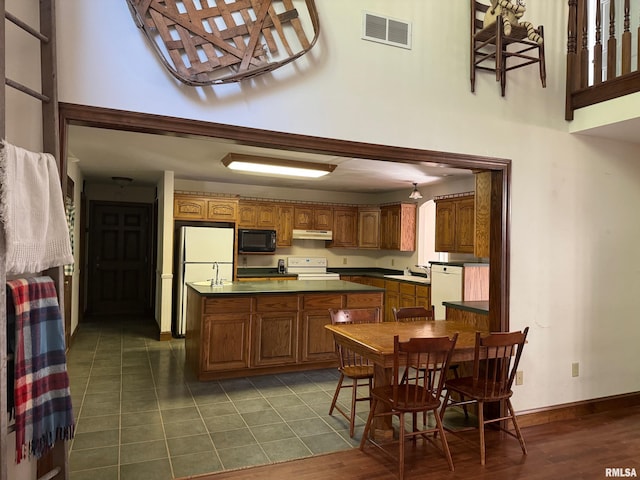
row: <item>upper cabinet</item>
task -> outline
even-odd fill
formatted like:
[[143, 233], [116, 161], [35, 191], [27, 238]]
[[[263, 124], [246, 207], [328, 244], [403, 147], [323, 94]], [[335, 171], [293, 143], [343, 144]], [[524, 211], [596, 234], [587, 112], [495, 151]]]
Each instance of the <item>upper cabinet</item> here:
[[333, 224], [333, 210], [331, 206], [325, 205], [300, 204], [294, 206], [294, 229], [311, 230], [332, 230]]
[[380, 218], [381, 212], [379, 207], [360, 207], [358, 210], [358, 248], [375, 249], [380, 249]]
[[276, 226], [276, 222], [277, 208], [276, 204], [240, 200], [238, 214], [238, 226], [244, 228], [274, 229]]
[[307, 203], [291, 203], [263, 200], [247, 200], [218, 196], [208, 196], [183, 193], [176, 193], [174, 197], [174, 219], [180, 220], [224, 221], [237, 223], [237, 228], [275, 229], [277, 233], [277, 247], [292, 247], [292, 233], [294, 229], [311, 230], [329, 230], [333, 232], [333, 240], [326, 243], [327, 247], [395, 250], [400, 251], [416, 251], [416, 203], [400, 203], [381, 206], [366, 206], [334, 205]]
[[474, 194], [437, 200], [436, 201], [435, 250], [441, 252], [474, 253], [475, 219], [475, 203]]
[[331, 247], [341, 247], [354, 248], [358, 246], [358, 212], [357, 207], [341, 206], [333, 208], [333, 239], [330, 244]]
[[188, 194], [174, 194], [174, 220], [181, 220], [225, 221], [234, 222], [237, 220], [238, 208], [238, 200], [234, 198], [201, 196]]
[[294, 209], [293, 205], [285, 204], [278, 204], [276, 209], [277, 217], [276, 229], [277, 247], [287, 247], [292, 245], [292, 235], [293, 227]]
[[406, 251], [415, 251], [416, 245], [416, 203], [401, 203], [399, 204], [385, 205], [380, 208], [380, 249]]

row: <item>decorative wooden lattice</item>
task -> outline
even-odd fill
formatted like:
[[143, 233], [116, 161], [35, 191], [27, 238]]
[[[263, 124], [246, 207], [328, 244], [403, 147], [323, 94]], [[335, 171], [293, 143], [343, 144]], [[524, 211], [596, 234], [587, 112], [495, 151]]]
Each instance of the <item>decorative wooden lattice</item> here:
[[[293, 6], [295, 0], [128, 0], [135, 22], [144, 32], [161, 60], [173, 75], [186, 84], [196, 86], [235, 82], [273, 70], [293, 61], [303, 55], [313, 47], [319, 34], [319, 22], [314, 0], [304, 0], [307, 12], [303, 14]], [[313, 31], [312, 39], [308, 38], [305, 28]]]

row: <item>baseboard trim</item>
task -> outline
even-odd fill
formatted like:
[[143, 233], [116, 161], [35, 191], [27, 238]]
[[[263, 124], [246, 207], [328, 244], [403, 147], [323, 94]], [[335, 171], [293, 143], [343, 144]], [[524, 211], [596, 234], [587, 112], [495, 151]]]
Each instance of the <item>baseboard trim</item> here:
[[518, 423], [521, 427], [525, 427], [579, 418], [586, 415], [636, 406], [640, 405], [640, 392], [632, 392], [630, 393], [593, 399], [541, 408], [517, 412]]

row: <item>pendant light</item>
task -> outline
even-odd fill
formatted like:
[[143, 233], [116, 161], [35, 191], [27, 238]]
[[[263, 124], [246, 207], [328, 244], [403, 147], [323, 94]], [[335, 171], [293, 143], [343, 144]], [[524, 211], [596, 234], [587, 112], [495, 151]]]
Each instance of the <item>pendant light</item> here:
[[422, 197], [421, 193], [418, 191], [417, 187], [417, 183], [413, 183], [414, 188], [412, 192], [410, 193], [409, 198], [415, 200], [421, 199]]

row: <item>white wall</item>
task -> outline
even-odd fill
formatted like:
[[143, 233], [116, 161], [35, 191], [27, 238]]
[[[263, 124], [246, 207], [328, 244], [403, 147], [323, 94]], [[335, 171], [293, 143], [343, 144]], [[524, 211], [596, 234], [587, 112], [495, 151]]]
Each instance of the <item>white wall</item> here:
[[[522, 364], [526, 383], [517, 389], [514, 401], [518, 411], [640, 390], [638, 303], [640, 261], [636, 252], [640, 226], [634, 211], [640, 202], [640, 164], [636, 161], [640, 147], [571, 135], [564, 114], [567, 4], [556, 0], [531, 1], [525, 19], [546, 26], [547, 88], [541, 89], [536, 66], [507, 73], [507, 97], [501, 97], [493, 75], [478, 75], [475, 94], [469, 93], [468, 2], [436, 2], [420, 0], [317, 0], [322, 32], [317, 46], [298, 62], [266, 76], [238, 84], [201, 88], [182, 86], [166, 73], [133, 23], [125, 2], [102, 2], [98, 5], [81, 0], [66, 0], [58, 4], [60, 101], [144, 112], [325, 137], [512, 159], [511, 252], [511, 328], [532, 327]], [[413, 50], [405, 50], [360, 40], [361, 14], [365, 10], [413, 22]], [[580, 377], [571, 378], [571, 362], [580, 361]]]

